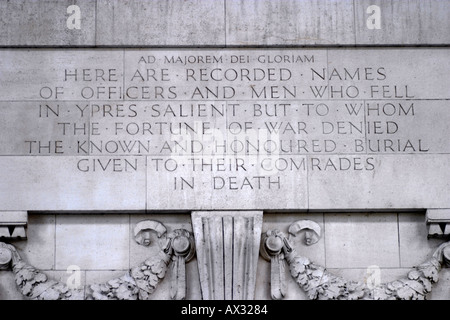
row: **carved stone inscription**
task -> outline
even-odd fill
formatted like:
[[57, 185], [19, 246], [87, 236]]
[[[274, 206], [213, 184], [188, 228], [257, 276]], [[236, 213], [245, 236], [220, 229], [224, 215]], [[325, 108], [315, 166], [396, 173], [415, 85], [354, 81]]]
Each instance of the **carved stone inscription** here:
[[[436, 155], [438, 161], [447, 165], [450, 149], [447, 104], [449, 93], [448, 49], [402, 50], [297, 50], [0, 50], [0, 152], [4, 168], [14, 166], [8, 161], [22, 161], [25, 156], [66, 157], [58, 169], [88, 185], [94, 175], [113, 177], [116, 182], [136, 179], [136, 188], [146, 188], [146, 209], [300, 209], [310, 207], [309, 183], [313, 188], [330, 177], [330, 183], [345, 175], [350, 183], [391, 174], [392, 157], [398, 157], [400, 186], [406, 185], [410, 179], [402, 171], [402, 162], [407, 161], [413, 171], [422, 166], [419, 155]], [[373, 207], [382, 207], [389, 199], [383, 199]], [[433, 169], [432, 174], [440, 175], [443, 167]], [[419, 202], [411, 206], [426, 207]], [[408, 206], [401, 202], [393, 207]], [[333, 205], [325, 202], [323, 208]]]

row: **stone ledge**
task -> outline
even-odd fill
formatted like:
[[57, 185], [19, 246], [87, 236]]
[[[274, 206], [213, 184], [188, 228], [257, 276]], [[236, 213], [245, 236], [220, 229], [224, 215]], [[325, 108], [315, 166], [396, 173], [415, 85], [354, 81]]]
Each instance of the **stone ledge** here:
[[450, 235], [450, 209], [428, 209], [426, 213], [426, 222], [428, 229], [428, 238], [441, 238], [446, 237]]

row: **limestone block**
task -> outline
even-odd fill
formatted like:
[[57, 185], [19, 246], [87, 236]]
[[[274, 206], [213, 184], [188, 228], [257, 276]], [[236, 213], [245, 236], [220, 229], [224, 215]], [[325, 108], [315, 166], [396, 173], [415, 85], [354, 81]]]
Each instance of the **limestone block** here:
[[[358, 170], [339, 170], [339, 157], [316, 157], [318, 165], [314, 167], [312, 162], [309, 174], [309, 209], [327, 208], [342, 209], [365, 209], [369, 208], [376, 209], [403, 208], [413, 209], [434, 208], [449, 208], [448, 195], [450, 176], [450, 171], [445, 169], [450, 167], [450, 158], [444, 154], [437, 154], [433, 155], [385, 155], [363, 156], [358, 161]], [[325, 169], [319, 165], [326, 163], [330, 158], [337, 169], [331, 166]], [[366, 169], [362, 166], [365, 162], [370, 164]], [[354, 161], [358, 157], [346, 156]]]
[[397, 219], [396, 214], [376, 213], [368, 213], [364, 214], [358, 213], [341, 213], [331, 214], [325, 214], [325, 232], [326, 268], [366, 268], [373, 265], [392, 268], [399, 267], [399, 253], [398, 242]]
[[426, 213], [426, 219], [427, 223], [445, 223], [449, 221], [450, 219], [450, 210], [448, 209], [428, 209]]
[[74, 266], [72, 269], [64, 270], [46, 270], [42, 271], [48, 276], [48, 279], [56, 281], [67, 286], [72, 289], [82, 289], [86, 284], [86, 271], [79, 269]]
[[224, 19], [224, 1], [196, 0], [179, 0], [167, 2], [163, 0], [147, 1], [99, 0], [97, 4], [97, 45], [126, 45], [130, 46], [161, 45], [177, 46], [190, 45], [225, 45]]
[[0, 157], [0, 182], [0, 198], [3, 210], [121, 210], [145, 209], [145, 159], [140, 158], [82, 157], [38, 157], [34, 156], [26, 157], [5, 157]]
[[399, 239], [400, 261], [401, 267], [410, 268], [419, 264], [427, 260], [443, 241], [436, 239], [430, 239], [426, 240], [428, 234], [426, 224], [424, 223], [425, 217], [424, 213], [423, 212], [406, 213], [406, 212], [398, 214], [399, 218]]
[[[123, 50], [82, 50], [78, 49], [64, 50], [53, 50], [47, 49], [27, 50], [1, 49], [0, 72], [0, 94], [3, 100], [11, 101], [32, 100], [37, 100], [43, 105], [47, 100], [51, 109], [56, 110], [55, 100], [78, 100], [79, 109], [74, 105], [71, 111], [81, 116], [87, 117], [86, 113], [82, 113], [88, 100], [111, 100], [124, 99], [121, 91], [123, 80]], [[55, 117], [54, 113], [43, 107], [41, 117]], [[60, 114], [68, 115], [65, 111]]]
[[129, 216], [124, 214], [122, 215], [110, 215], [106, 216], [98, 215], [71, 215], [57, 216], [56, 227], [56, 249], [55, 253], [56, 269], [63, 270], [73, 265], [77, 266], [84, 270], [92, 269], [97, 270], [127, 269], [129, 265]]
[[262, 219], [262, 211], [193, 211], [192, 220], [196, 245], [196, 249], [202, 296], [204, 300], [253, 300], [255, 293], [256, 273], [261, 235]]
[[336, 1], [332, 0], [322, 1], [311, 0], [305, 1], [292, 0], [288, 1], [252, 1], [226, 0], [226, 37], [227, 45], [331, 45], [335, 44], [346, 45], [354, 44], [353, 2], [348, 0], [342, 1]]
[[[95, 44], [95, 23], [96, 1], [92, 0], [77, 0], [73, 1], [65, 0], [47, 0], [41, 1], [16, 0], [14, 1], [0, 1], [0, 28], [2, 31], [0, 35], [0, 46], [72, 46], [76, 45], [83, 46], [91, 46]], [[69, 29], [68, 25], [72, 28], [73, 22], [72, 18], [75, 18], [73, 10], [67, 10], [72, 5], [78, 6], [80, 20], [79, 29]]]
[[[78, 146], [85, 144], [89, 137], [90, 131], [88, 115], [89, 112], [85, 102], [75, 102], [71, 103], [63, 102], [25, 102], [0, 102], [0, 155], [75, 155], [79, 154], [80, 150]], [[87, 113], [82, 117], [77, 105]]]
[[9, 225], [7, 224], [16, 225], [26, 225], [28, 221], [28, 213], [25, 211], [0, 211], [0, 225]]
[[[364, 0], [362, 1], [355, 1], [355, 22], [356, 44], [361, 45], [433, 45], [448, 44], [450, 41], [450, 35], [443, 30], [449, 30], [450, 24], [450, 2], [443, 0], [433, 0], [427, 1], [415, 0], [411, 1], [401, 0]], [[373, 5], [378, 6], [380, 11], [380, 29], [368, 29], [367, 24], [368, 18], [373, 15], [373, 11], [367, 12], [367, 8]]]
[[25, 241], [20, 240], [10, 241], [16, 248], [22, 258], [28, 263], [41, 270], [50, 270], [55, 268], [55, 256], [54, 252], [55, 244], [55, 216], [48, 214], [43, 215], [41, 214], [30, 214], [28, 217], [27, 240]]
[[448, 154], [450, 151], [450, 143], [447, 138], [450, 134], [448, 125], [450, 117], [447, 111], [448, 107], [444, 101], [432, 100], [398, 100], [394, 101], [378, 100], [366, 100], [365, 105], [367, 141], [365, 149], [369, 154], [382, 153], [412, 153], [416, 154], [437, 153], [444, 153]]

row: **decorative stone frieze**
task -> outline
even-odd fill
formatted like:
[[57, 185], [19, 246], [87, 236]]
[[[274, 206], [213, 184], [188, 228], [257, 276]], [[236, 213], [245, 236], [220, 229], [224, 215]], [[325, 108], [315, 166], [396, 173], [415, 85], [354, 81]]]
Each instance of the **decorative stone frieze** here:
[[157, 221], [146, 220], [137, 224], [135, 231], [135, 240], [142, 245], [150, 245], [150, 231], [156, 231], [161, 251], [156, 255], [147, 259], [138, 266], [131, 269], [124, 275], [101, 284], [88, 285], [83, 288], [72, 288], [66, 284], [49, 279], [44, 273], [23, 261], [16, 249], [13, 245], [0, 242], [0, 270], [12, 268], [17, 286], [22, 295], [30, 299], [43, 300], [79, 300], [83, 299], [92, 300], [147, 300], [164, 278], [171, 262], [172, 262], [172, 279], [170, 295], [172, 299], [186, 299], [186, 286], [185, 263], [191, 260], [195, 253], [194, 241], [191, 233], [183, 229], [178, 229], [168, 234], [165, 226]]
[[272, 266], [271, 271], [271, 290], [273, 299], [280, 299], [284, 297], [284, 278], [278, 274], [281, 270], [285, 260], [289, 266], [291, 275], [299, 286], [306, 292], [309, 299], [332, 300], [425, 300], [428, 293], [432, 292], [432, 285], [438, 282], [440, 268], [450, 266], [450, 242], [443, 243], [434, 253], [431, 259], [416, 267], [409, 272], [406, 278], [378, 285], [373, 285], [366, 283], [354, 281], [350, 281], [332, 274], [323, 267], [314, 263], [307, 258], [299, 255], [286, 236], [278, 230], [268, 230], [262, 239], [261, 254], [264, 258], [270, 257]]

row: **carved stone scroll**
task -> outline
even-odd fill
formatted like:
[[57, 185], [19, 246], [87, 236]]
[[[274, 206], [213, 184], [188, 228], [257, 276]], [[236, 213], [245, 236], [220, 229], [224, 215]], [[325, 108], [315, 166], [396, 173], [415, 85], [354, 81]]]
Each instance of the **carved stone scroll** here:
[[170, 235], [170, 239], [171, 247], [173, 251], [172, 258], [172, 273], [171, 294], [171, 298], [177, 300], [184, 300], [186, 297], [186, 273], [185, 264], [191, 260], [195, 254], [195, 246], [193, 237], [191, 233], [186, 230], [182, 229], [177, 229]]
[[297, 233], [301, 232], [303, 230], [305, 234], [304, 233], [305, 240], [305, 244], [309, 246], [314, 244], [317, 243], [320, 238], [321, 234], [321, 229], [318, 223], [315, 222], [311, 220], [300, 220], [291, 224], [288, 231], [289, 233], [289, 241], [291, 236], [295, 237]]
[[264, 234], [261, 241], [260, 251], [261, 255], [265, 260], [270, 261], [271, 265], [271, 295], [272, 299], [277, 300], [284, 298], [286, 292], [285, 269], [284, 253], [283, 251], [286, 247], [283, 234], [277, 230], [270, 230]]
[[253, 300], [256, 281], [256, 272], [262, 224], [262, 211], [202, 211], [192, 213], [192, 221], [197, 251], [197, 259], [200, 277], [203, 300]]

